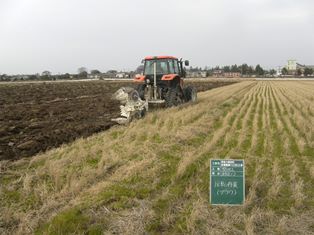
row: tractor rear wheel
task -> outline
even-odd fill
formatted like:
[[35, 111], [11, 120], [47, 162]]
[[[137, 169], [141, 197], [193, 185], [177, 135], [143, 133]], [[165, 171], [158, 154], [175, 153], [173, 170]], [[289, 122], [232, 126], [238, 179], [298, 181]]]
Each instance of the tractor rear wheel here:
[[182, 103], [182, 93], [179, 85], [178, 85], [174, 87], [169, 87], [167, 92], [165, 96], [165, 99], [166, 107], [171, 107], [176, 106]]
[[188, 102], [196, 102], [197, 100], [197, 91], [195, 87], [187, 86], [189, 87], [184, 88], [184, 93], [185, 101]]

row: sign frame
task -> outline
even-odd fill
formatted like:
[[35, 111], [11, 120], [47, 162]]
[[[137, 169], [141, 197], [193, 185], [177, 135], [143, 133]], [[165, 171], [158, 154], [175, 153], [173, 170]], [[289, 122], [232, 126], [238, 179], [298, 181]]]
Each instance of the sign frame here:
[[[209, 194], [210, 204], [214, 206], [242, 206], [245, 202], [246, 197], [245, 190], [245, 160], [243, 159], [210, 159], [210, 175]], [[212, 176], [213, 178], [212, 171], [212, 162], [215, 161], [242, 161], [243, 163], [243, 200], [242, 204], [228, 204], [212, 203]]]

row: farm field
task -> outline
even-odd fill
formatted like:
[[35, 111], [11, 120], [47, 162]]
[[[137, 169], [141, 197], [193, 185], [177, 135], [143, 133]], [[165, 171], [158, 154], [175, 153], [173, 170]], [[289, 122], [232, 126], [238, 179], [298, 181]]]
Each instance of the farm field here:
[[[151, 112], [143, 119], [133, 122], [128, 126], [114, 126], [107, 131], [95, 134], [87, 138], [81, 138], [69, 144], [32, 157], [14, 161], [0, 161], [0, 234], [24, 233], [29, 234], [131, 234], [305, 234], [314, 234], [314, 81], [246, 81], [211, 90], [199, 94], [199, 100], [195, 105], [187, 104], [179, 107]], [[209, 160], [218, 158], [244, 159], [246, 164], [246, 199], [244, 205], [233, 207], [213, 206], [209, 205]]]
[[[115, 101], [111, 100], [111, 95], [122, 86], [136, 86], [130, 81], [121, 82], [108, 81], [90, 81], [88, 82], [65, 82], [31, 83], [11, 83], [0, 84], [0, 160], [7, 159], [19, 159], [23, 157], [29, 157], [39, 152], [68, 143], [80, 137], [86, 137], [109, 128], [115, 124], [111, 120], [119, 115], [119, 103]], [[229, 81], [222, 82], [216, 81], [187, 81], [187, 83], [192, 83], [201, 91], [233, 83]]]

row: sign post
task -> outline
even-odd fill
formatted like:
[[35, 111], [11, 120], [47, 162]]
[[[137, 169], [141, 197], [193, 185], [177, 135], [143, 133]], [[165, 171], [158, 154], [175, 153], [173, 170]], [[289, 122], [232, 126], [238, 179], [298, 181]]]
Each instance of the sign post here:
[[245, 198], [245, 175], [244, 160], [211, 160], [210, 165], [210, 203], [213, 205], [243, 205]]

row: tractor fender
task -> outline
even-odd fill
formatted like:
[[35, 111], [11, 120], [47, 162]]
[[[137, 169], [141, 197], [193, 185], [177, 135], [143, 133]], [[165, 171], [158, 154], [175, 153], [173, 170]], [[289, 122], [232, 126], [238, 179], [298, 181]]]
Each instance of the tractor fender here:
[[134, 81], [137, 82], [144, 82], [145, 81], [145, 77], [147, 76], [143, 75], [137, 75], [139, 76], [135, 76]]
[[179, 84], [182, 90], [183, 88], [183, 78], [182, 80], [178, 74], [170, 74], [168, 75], [164, 75], [161, 80], [165, 81], [169, 81], [170, 82], [170, 86], [176, 86], [176, 84]]
[[177, 76], [178, 78], [178, 74], [166, 74], [168, 75], [163, 75], [161, 79], [163, 81], [171, 81], [175, 79]]

